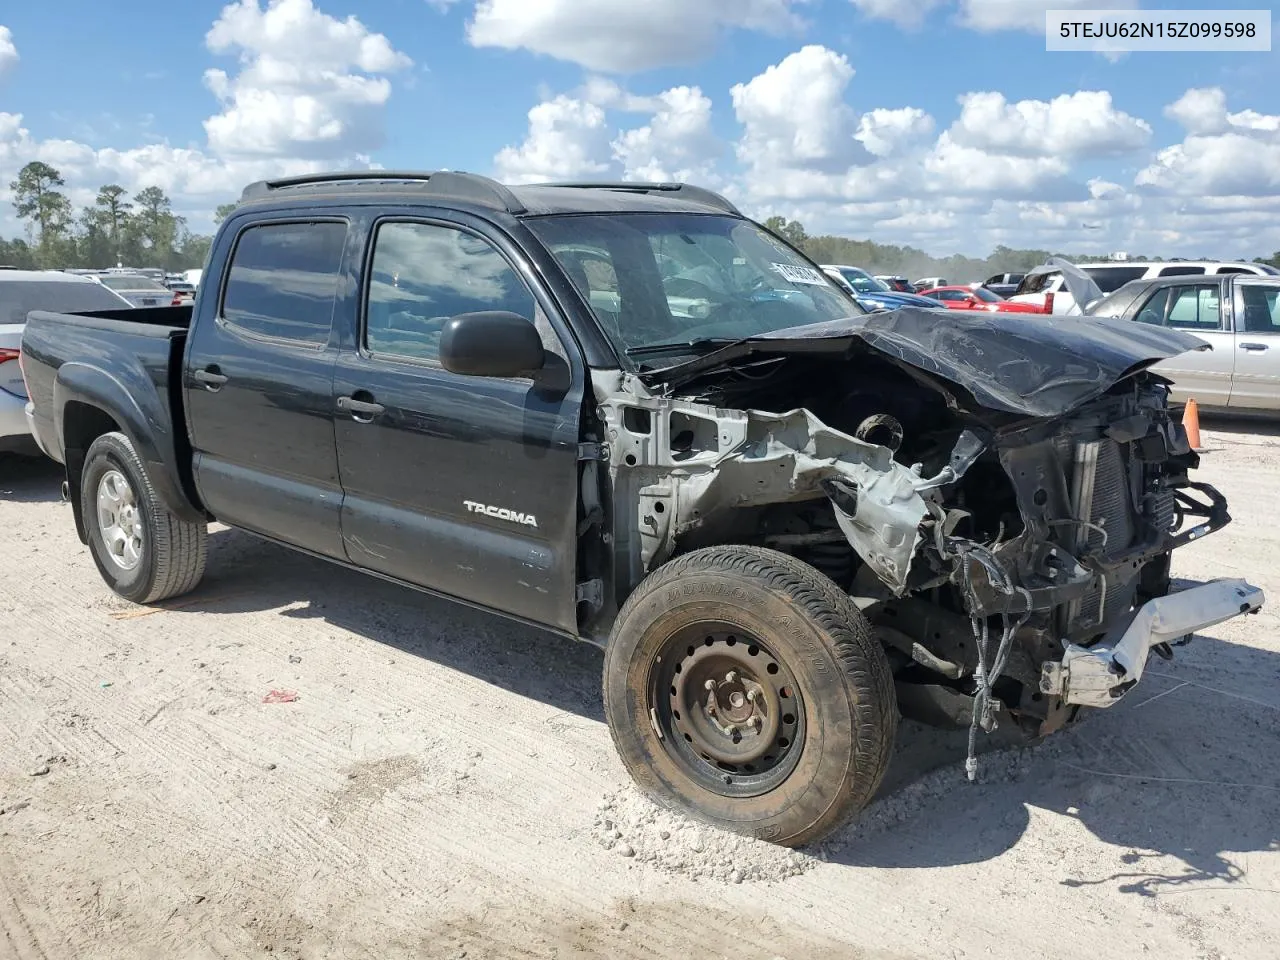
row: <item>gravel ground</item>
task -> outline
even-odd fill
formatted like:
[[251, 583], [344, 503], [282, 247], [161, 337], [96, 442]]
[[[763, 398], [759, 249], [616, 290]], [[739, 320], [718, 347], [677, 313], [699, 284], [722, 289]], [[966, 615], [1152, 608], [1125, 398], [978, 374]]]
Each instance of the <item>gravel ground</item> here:
[[1176, 574], [1189, 580], [1245, 575], [1276, 598], [1259, 616], [1225, 624], [1161, 662], [1121, 705], [1030, 750], [988, 749], [977, 785], [963, 779], [964, 737], [905, 725], [886, 788], [860, 820], [822, 845], [799, 853], [722, 834], [656, 809], [630, 787], [601, 718], [600, 653], [305, 558], [229, 530], [213, 532], [209, 575], [197, 593], [162, 610], [134, 609], [105, 590], [58, 497], [59, 474], [47, 463], [0, 461], [0, 958], [253, 957], [546, 957], [929, 960], [936, 958], [1274, 958], [1280, 955], [1280, 547], [1273, 506], [1279, 434], [1222, 423], [1207, 431], [1204, 476], [1228, 494], [1237, 522], [1178, 555]]

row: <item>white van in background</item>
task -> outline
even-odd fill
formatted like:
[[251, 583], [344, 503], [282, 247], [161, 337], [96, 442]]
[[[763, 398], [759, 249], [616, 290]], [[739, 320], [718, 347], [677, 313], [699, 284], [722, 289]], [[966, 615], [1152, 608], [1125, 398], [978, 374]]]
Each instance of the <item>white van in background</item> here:
[[[1280, 276], [1280, 270], [1265, 264], [1217, 261], [1141, 261], [1137, 262], [1106, 262], [1077, 264], [1097, 285], [1105, 297], [1130, 281], [1173, 276], [1244, 274], [1263, 276]], [[1044, 313], [1059, 314], [1078, 313], [1073, 296], [1066, 287], [1061, 270], [1050, 263], [1030, 270], [1011, 296], [1010, 301], [1034, 304], [1044, 308]]]

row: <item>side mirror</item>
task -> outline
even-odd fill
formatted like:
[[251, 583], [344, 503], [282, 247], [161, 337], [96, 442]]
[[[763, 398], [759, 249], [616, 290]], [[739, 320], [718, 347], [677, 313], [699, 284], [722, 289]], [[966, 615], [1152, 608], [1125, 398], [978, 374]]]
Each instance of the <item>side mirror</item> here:
[[439, 352], [442, 365], [449, 372], [463, 375], [500, 378], [516, 377], [529, 374], [541, 369], [545, 362], [545, 352], [538, 332], [530, 320], [517, 314], [503, 311], [486, 311], [458, 315], [446, 322], [440, 339]]

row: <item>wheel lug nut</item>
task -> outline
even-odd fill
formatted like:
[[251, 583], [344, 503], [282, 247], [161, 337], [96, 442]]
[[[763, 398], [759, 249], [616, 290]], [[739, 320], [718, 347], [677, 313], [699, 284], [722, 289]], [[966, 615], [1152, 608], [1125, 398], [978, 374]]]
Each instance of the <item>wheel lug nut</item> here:
[[704, 688], [709, 691], [714, 691], [716, 688], [716, 683], [713, 679], [709, 679], [704, 683]]
[[736, 671], [731, 670], [726, 673], [725, 678], [725, 682], [731, 684], [736, 681], [738, 676]]
[[750, 702], [754, 703], [757, 698], [757, 692], [753, 689], [751, 689], [746, 692], [746, 699]]

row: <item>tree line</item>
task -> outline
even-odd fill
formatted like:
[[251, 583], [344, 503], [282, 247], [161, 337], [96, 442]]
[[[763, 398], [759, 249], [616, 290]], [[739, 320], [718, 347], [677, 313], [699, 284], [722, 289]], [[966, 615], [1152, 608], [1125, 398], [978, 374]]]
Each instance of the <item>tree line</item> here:
[[[816, 262], [862, 267], [875, 275], [905, 276], [910, 280], [925, 277], [941, 276], [955, 283], [982, 281], [999, 273], [1024, 273], [1055, 255], [1074, 262], [1108, 259], [1108, 255], [1056, 254], [1048, 250], [1016, 249], [1000, 245], [985, 259], [956, 255], [944, 258], [936, 258], [915, 247], [879, 244], [869, 240], [857, 240], [836, 236], [811, 236], [800, 222], [773, 216], [763, 224], [770, 230], [800, 249]], [[1255, 257], [1254, 262], [1280, 267], [1280, 250], [1268, 258]], [[1131, 255], [1134, 260], [1160, 260], [1165, 258], [1155, 256]], [[1209, 256], [1200, 259], [1213, 260], [1219, 257]]]
[[25, 165], [9, 185], [17, 217], [27, 225], [27, 238], [0, 239], [0, 264], [25, 269], [99, 269], [121, 265], [131, 267], [156, 267], [171, 271], [201, 267], [213, 238], [188, 231], [184, 218], [173, 213], [169, 196], [158, 186], [149, 186], [131, 195], [118, 184], [101, 185], [93, 203], [82, 207], [78, 214], [62, 189], [66, 184], [59, 170], [38, 160]]
[[[149, 186], [130, 196], [124, 188], [116, 184], [101, 185], [93, 202], [76, 213], [62, 189], [66, 183], [58, 170], [38, 160], [24, 166], [10, 186], [17, 215], [27, 226], [27, 238], [0, 239], [0, 265], [26, 269], [105, 268], [113, 266], [155, 267], [176, 271], [202, 266], [213, 237], [188, 231], [184, 218], [173, 213], [169, 196], [158, 186]], [[961, 255], [936, 259], [920, 249], [830, 235], [812, 236], [799, 221], [772, 216], [764, 226], [798, 247], [817, 262], [855, 265], [879, 275], [901, 275], [913, 279], [926, 276], [942, 276], [954, 282], [981, 280], [999, 273], [1025, 272], [1054, 255], [1049, 250], [1015, 249], [1000, 245], [984, 260]], [[213, 222], [220, 223], [237, 205], [230, 203], [217, 206]], [[1269, 258], [1256, 257], [1254, 261], [1280, 267], [1279, 250]], [[1070, 260], [1105, 259], [1105, 254], [1094, 257], [1069, 256]]]

